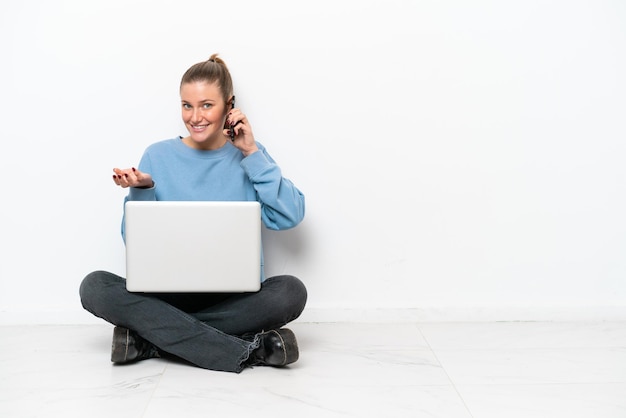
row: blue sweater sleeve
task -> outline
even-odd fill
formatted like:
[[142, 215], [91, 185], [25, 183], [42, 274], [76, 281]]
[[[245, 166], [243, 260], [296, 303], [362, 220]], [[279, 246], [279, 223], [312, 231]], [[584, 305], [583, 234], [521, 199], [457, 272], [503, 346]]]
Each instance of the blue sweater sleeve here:
[[241, 160], [241, 166], [247, 174], [255, 189], [261, 206], [262, 218], [264, 223], [269, 229], [278, 230], [293, 228], [301, 222], [305, 213], [305, 201], [304, 196], [291, 181], [283, 177], [279, 167], [261, 145], [260, 150]]

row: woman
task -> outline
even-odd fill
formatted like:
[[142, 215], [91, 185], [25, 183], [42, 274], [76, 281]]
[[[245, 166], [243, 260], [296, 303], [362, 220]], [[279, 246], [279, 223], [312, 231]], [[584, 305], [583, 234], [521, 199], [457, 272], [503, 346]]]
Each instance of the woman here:
[[[81, 303], [85, 309], [115, 325], [111, 358], [114, 363], [128, 363], [168, 354], [176, 356], [203, 368], [240, 373], [245, 367], [255, 365], [284, 366], [298, 360], [298, 346], [293, 332], [282, 327], [300, 315], [306, 303], [307, 291], [301, 281], [292, 276], [261, 277], [261, 290], [254, 293], [226, 294], [198, 293], [192, 294], [153, 294], [127, 292], [124, 278], [105, 271], [95, 271], [86, 276], [80, 286]], [[280, 169], [260, 143], [256, 142], [248, 119], [234, 104], [232, 80], [226, 64], [214, 53], [209, 60], [195, 64], [183, 75], [180, 87], [182, 118], [190, 135], [157, 142], [147, 148], [137, 168], [114, 169], [113, 182], [129, 191], [124, 200], [221, 200], [260, 201], [263, 223], [270, 229], [281, 230], [295, 227], [304, 217], [304, 196], [290, 181], [282, 177]], [[125, 233], [122, 220], [122, 238]]]

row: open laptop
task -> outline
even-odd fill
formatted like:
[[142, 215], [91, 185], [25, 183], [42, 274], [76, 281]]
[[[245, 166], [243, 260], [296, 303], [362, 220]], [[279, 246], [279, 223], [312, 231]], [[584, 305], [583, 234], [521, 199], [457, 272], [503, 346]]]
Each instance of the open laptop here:
[[256, 202], [236, 201], [232, 202], [214, 201], [128, 201], [125, 205], [126, 284], [128, 290], [134, 292], [250, 292], [259, 290], [261, 278], [261, 223], [260, 204]]

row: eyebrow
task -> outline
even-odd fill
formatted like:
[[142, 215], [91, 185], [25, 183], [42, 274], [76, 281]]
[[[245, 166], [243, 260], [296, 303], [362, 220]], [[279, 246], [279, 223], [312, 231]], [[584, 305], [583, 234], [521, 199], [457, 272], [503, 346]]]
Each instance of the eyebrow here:
[[[198, 102], [201, 103], [213, 103], [217, 101], [215, 100], [209, 99], [205, 99]], [[188, 103], [190, 102], [184, 99], [181, 99], [181, 102]]]

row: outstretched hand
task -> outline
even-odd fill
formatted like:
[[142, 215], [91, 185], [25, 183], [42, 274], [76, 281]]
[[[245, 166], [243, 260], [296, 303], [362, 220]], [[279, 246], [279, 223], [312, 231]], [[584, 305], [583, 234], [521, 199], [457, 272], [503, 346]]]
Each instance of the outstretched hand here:
[[143, 173], [133, 167], [134, 168], [128, 169], [124, 169], [114, 168], [113, 170], [115, 174], [112, 176], [115, 184], [123, 188], [133, 187], [144, 188], [148, 188], [153, 187], [154, 184], [151, 175], [147, 173]]

